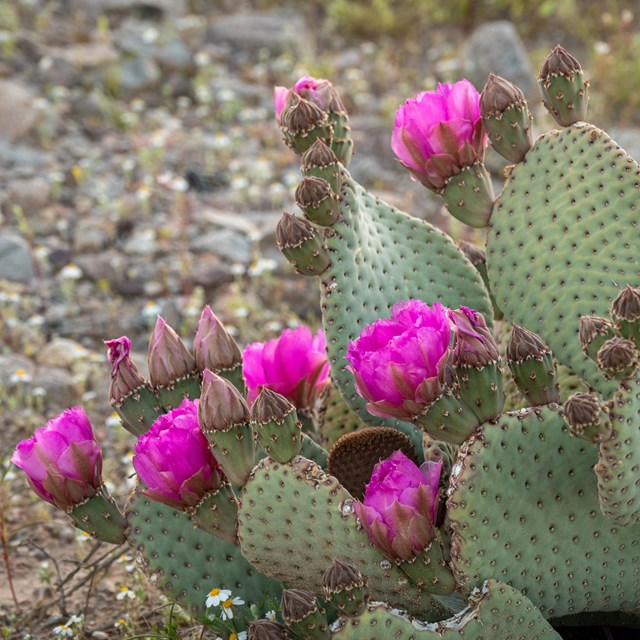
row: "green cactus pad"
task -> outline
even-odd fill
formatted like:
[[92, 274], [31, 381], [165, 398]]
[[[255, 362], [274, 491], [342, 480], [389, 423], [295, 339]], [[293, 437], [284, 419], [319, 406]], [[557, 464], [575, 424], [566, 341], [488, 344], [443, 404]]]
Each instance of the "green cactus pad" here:
[[611, 438], [600, 445], [598, 463], [595, 468], [598, 479], [598, 490], [603, 513], [612, 521], [623, 526], [640, 523], [640, 437], [640, 377], [633, 379], [621, 381], [618, 391], [614, 395], [611, 412], [613, 430]]
[[366, 325], [390, 315], [393, 304], [402, 300], [419, 299], [431, 304], [437, 301], [454, 308], [464, 305], [480, 311], [491, 325], [493, 316], [491, 304], [486, 290], [478, 273], [461, 251], [444, 233], [427, 223], [406, 214], [374, 197], [358, 184], [344, 171], [340, 199], [341, 218], [330, 228], [324, 230], [326, 244], [331, 260], [329, 268], [321, 277], [321, 301], [324, 327], [327, 338], [327, 350], [333, 379], [349, 406], [369, 425], [386, 424], [393, 426], [395, 422], [374, 417], [365, 409], [365, 402], [356, 392], [352, 374], [346, 370], [347, 362], [345, 358], [349, 341], [355, 340]]
[[597, 451], [589, 442], [571, 437], [556, 404], [534, 410], [525, 410], [504, 416], [494, 424], [483, 425], [463, 446], [451, 475], [448, 513], [453, 531], [451, 554], [459, 589], [467, 593], [489, 578], [503, 579], [526, 595], [548, 618], [584, 612], [609, 611], [637, 612], [640, 608], [640, 526], [621, 527], [610, 522], [601, 513], [593, 467], [597, 459]]
[[335, 640], [378, 640], [389, 638], [400, 640], [535, 640], [554, 640], [560, 637], [529, 599], [510, 586], [494, 580], [488, 580], [482, 587], [471, 594], [468, 607], [453, 617], [443, 621], [429, 624], [413, 619], [396, 610], [392, 610], [385, 603], [371, 603], [364, 612], [357, 617], [340, 619], [337, 629], [332, 636]]
[[357, 567], [368, 581], [371, 598], [385, 600], [396, 606], [400, 606], [431, 620], [440, 619], [448, 614], [444, 607], [436, 602], [425, 592], [420, 592], [411, 586], [403, 572], [393, 563], [388, 560], [370, 543], [364, 530], [359, 527], [353, 506], [353, 498], [338, 482], [310, 460], [298, 456], [287, 464], [280, 464], [269, 458], [262, 459], [255, 467], [243, 490], [238, 517], [238, 535], [243, 555], [252, 565], [279, 580], [285, 581], [288, 587], [304, 589], [318, 596], [323, 593], [322, 576], [336, 559]]
[[582, 352], [578, 337], [580, 316], [607, 316], [612, 301], [627, 284], [637, 286], [639, 265], [638, 198], [640, 194], [640, 167], [608, 135], [591, 125], [580, 123], [559, 131], [555, 130], [540, 137], [521, 163], [515, 166], [494, 206], [487, 241], [487, 263], [493, 294], [506, 317], [538, 334], [551, 349], [555, 357], [606, 396], [616, 388]]
[[190, 609], [199, 616], [205, 613], [204, 603], [211, 588], [227, 588], [244, 599], [248, 603], [263, 603], [265, 593], [279, 599], [282, 587], [278, 582], [261, 574], [244, 559], [238, 547], [195, 528], [192, 521], [187, 515], [136, 493], [127, 505], [126, 514], [130, 525], [126, 539], [137, 555], [137, 560], [153, 584], [157, 585], [169, 598]]

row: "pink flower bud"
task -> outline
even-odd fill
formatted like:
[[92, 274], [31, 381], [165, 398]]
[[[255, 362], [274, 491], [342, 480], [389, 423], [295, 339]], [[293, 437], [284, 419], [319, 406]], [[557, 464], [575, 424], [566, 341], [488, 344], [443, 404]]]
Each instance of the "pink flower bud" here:
[[376, 465], [370, 480], [366, 487], [364, 501], [354, 503], [356, 513], [367, 533], [371, 542], [381, 550], [388, 558], [396, 560], [411, 560], [427, 548], [435, 536], [435, 522], [437, 507], [438, 484], [443, 462], [427, 461], [419, 468], [400, 451], [396, 451], [387, 459]]
[[132, 361], [129, 356], [131, 348], [131, 341], [126, 335], [122, 337], [104, 342], [108, 349], [108, 359], [112, 366], [110, 387], [109, 392], [109, 398], [111, 403], [119, 403], [133, 391], [138, 388], [144, 385], [146, 382], [139, 372], [137, 367]]
[[202, 311], [194, 340], [193, 347], [196, 365], [199, 371], [207, 369], [215, 372], [229, 370], [241, 364], [242, 358], [241, 353], [235, 341], [229, 334], [208, 305]]
[[133, 465], [138, 475], [148, 488], [142, 492], [153, 499], [176, 509], [182, 510], [195, 507], [207, 493], [218, 490], [224, 480], [220, 467], [209, 449], [208, 442], [201, 430], [198, 420], [198, 401], [185, 399], [178, 407], [159, 417], [145, 434], [140, 437], [135, 447]]
[[63, 510], [67, 511], [95, 495], [101, 487], [102, 455], [100, 447], [96, 440], [89, 420], [83, 408], [78, 406], [66, 410], [61, 414], [36, 431], [32, 437], [19, 443], [11, 459], [14, 464], [26, 472], [30, 486], [41, 498]]
[[462, 80], [453, 84], [439, 84], [437, 90], [423, 92], [408, 100], [397, 110], [391, 145], [396, 157], [411, 173], [414, 178], [433, 191], [440, 191], [451, 177], [460, 173], [461, 169], [483, 160], [488, 138], [483, 131], [479, 102], [479, 94], [469, 81]]
[[439, 303], [434, 303], [431, 308], [424, 301], [410, 300], [394, 304], [391, 318], [377, 321], [366, 327], [357, 339], [349, 344], [346, 358], [352, 364], [347, 368], [354, 374], [357, 392], [368, 401], [367, 408], [372, 415], [410, 420], [419, 415], [440, 396], [448, 356], [451, 331], [446, 309]]
[[277, 122], [280, 124], [281, 114], [288, 100], [289, 96], [290, 90], [285, 87], [280, 86], [276, 86], [274, 89], [274, 106], [276, 118]]
[[309, 327], [301, 326], [294, 329], [284, 330], [279, 338], [268, 341], [249, 344], [245, 349], [243, 355], [243, 372], [248, 388], [248, 403], [252, 404], [263, 387], [269, 388], [288, 399], [298, 409], [310, 408], [314, 405], [318, 396], [328, 383], [329, 367], [325, 351], [325, 334], [319, 329], [314, 337]]
[[293, 92], [305, 100], [312, 103], [323, 111], [334, 113], [345, 113], [344, 107], [333, 85], [327, 79], [317, 79], [310, 76], [304, 76], [297, 81], [292, 89], [280, 86], [274, 87], [274, 108], [277, 122], [281, 123], [281, 115], [287, 104]]
[[489, 364], [497, 362], [500, 358], [499, 352], [495, 340], [491, 334], [482, 315], [476, 311], [464, 306], [457, 310], [448, 312], [454, 334], [453, 352], [454, 352], [453, 364], [481, 369]]
[[175, 331], [166, 322], [162, 317], [158, 316], [156, 324], [149, 344], [148, 359], [150, 379], [154, 386], [169, 386], [174, 382], [195, 372], [196, 368], [195, 360]]

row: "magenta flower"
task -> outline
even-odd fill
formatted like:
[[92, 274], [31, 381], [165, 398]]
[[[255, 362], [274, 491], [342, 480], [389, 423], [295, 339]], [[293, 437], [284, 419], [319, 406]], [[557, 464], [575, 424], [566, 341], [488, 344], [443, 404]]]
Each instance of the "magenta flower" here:
[[319, 394], [328, 383], [329, 367], [325, 351], [325, 333], [319, 329], [314, 337], [309, 327], [301, 326], [294, 329], [284, 330], [279, 338], [268, 341], [249, 344], [245, 349], [243, 355], [243, 374], [248, 388], [247, 399], [250, 406], [263, 388], [271, 389], [288, 399], [298, 409], [311, 408], [314, 404]]
[[218, 490], [223, 482], [223, 477], [219, 466], [209, 448], [207, 439], [202, 432], [198, 420], [198, 401], [185, 399], [178, 407], [161, 416], [153, 423], [148, 432], [141, 436], [136, 444], [133, 465], [140, 478], [149, 487], [142, 492], [153, 499], [179, 510], [184, 510], [195, 507], [207, 493]]
[[366, 488], [363, 502], [356, 501], [354, 505], [356, 513], [367, 533], [371, 542], [383, 552], [388, 558], [396, 560], [411, 560], [427, 548], [435, 536], [435, 522], [437, 510], [438, 485], [443, 461], [434, 462], [430, 461], [426, 462], [419, 468], [406, 456], [400, 451], [396, 451], [387, 459], [377, 464]]
[[391, 146], [398, 159], [411, 173], [414, 178], [433, 191], [440, 191], [451, 177], [460, 173], [462, 168], [483, 160], [488, 139], [482, 128], [478, 92], [468, 80], [462, 80], [453, 84], [439, 84], [437, 90], [419, 93], [399, 108], [396, 114]]
[[130, 358], [131, 345], [131, 341], [126, 335], [122, 337], [104, 342], [108, 349], [108, 359], [112, 366], [109, 394], [110, 402], [117, 404], [121, 402], [134, 391], [144, 385], [145, 381], [139, 372], [137, 367]]
[[19, 443], [11, 459], [14, 464], [26, 472], [29, 483], [38, 496], [65, 511], [69, 511], [77, 505], [94, 496], [101, 488], [102, 455], [100, 447], [96, 440], [89, 420], [82, 407], [77, 406], [66, 410], [36, 431], [32, 437]]
[[365, 327], [358, 338], [350, 343], [346, 356], [351, 365], [347, 367], [354, 375], [357, 392], [367, 400], [367, 409], [372, 415], [410, 420], [424, 412], [429, 405], [440, 396], [443, 380], [444, 366], [449, 355], [451, 329], [446, 309], [439, 303], [435, 303], [430, 307], [420, 300], [410, 300], [394, 304], [391, 318], [377, 321]]

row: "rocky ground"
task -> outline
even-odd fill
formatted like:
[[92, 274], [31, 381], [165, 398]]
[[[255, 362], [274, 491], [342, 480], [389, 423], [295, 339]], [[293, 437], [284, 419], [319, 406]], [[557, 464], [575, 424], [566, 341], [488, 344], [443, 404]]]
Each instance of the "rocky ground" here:
[[[458, 235], [463, 232], [442, 214], [438, 200], [398, 169], [388, 145], [396, 105], [418, 91], [465, 74], [481, 87], [489, 70], [515, 81], [538, 108], [534, 68], [555, 43], [571, 33], [539, 32], [525, 48], [515, 25], [506, 21], [481, 24], [472, 34], [452, 26], [434, 28], [418, 42], [344, 39], [338, 26], [316, 21], [298, 5], [258, 11], [248, 3], [233, 11], [229, 4], [177, 0], [24, 0], [0, 3], [0, 371], [0, 525], [5, 556], [0, 575], [10, 566], [15, 602], [9, 580], [0, 577], [0, 625], [4, 636], [50, 638], [53, 628], [73, 614], [84, 614], [87, 638], [120, 637], [146, 631], [167, 618], [159, 599], [134, 572], [125, 550], [110, 551], [76, 534], [60, 515], [33, 500], [22, 478], [7, 461], [16, 443], [66, 406], [85, 404], [104, 443], [107, 476], [117, 497], [124, 497], [130, 484], [130, 439], [114, 422], [106, 399], [108, 376], [102, 340], [126, 334], [132, 338], [135, 350], [143, 354], [157, 313], [189, 338], [204, 303], [209, 303], [243, 342], [275, 335], [290, 322], [318, 323], [314, 283], [294, 275], [275, 247], [274, 228], [283, 209], [294, 210], [293, 193], [299, 177], [295, 156], [282, 144], [273, 116], [272, 85], [290, 85], [304, 73], [333, 79], [350, 111], [357, 152], [350, 168], [355, 178], [387, 200]], [[640, 129], [614, 122], [618, 142], [640, 158]], [[125, 585], [138, 599], [116, 599]], [[500, 174], [501, 163], [492, 157], [489, 164]]]

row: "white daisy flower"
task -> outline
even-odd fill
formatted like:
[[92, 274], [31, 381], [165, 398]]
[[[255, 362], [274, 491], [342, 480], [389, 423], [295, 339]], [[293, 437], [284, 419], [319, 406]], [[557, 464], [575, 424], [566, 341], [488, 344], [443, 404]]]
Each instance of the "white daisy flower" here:
[[135, 599], [136, 597], [135, 593], [132, 590], [125, 586], [121, 586], [119, 592], [116, 596], [116, 600], [124, 600], [125, 598], [130, 599]]
[[228, 600], [231, 595], [231, 591], [226, 589], [213, 588], [209, 593], [206, 599], [206, 607], [217, 606], [224, 602]]
[[271, 621], [275, 621], [276, 619], [276, 614], [275, 610], [270, 610], [265, 613], [265, 618]]
[[221, 618], [224, 620], [229, 620], [233, 619], [233, 606], [239, 606], [245, 604], [245, 601], [238, 597], [233, 597], [235, 598], [225, 600], [221, 606]]
[[53, 631], [57, 636], [64, 637], [72, 637], [74, 634], [73, 630], [67, 625], [64, 624], [54, 627]]
[[229, 640], [247, 640], [247, 635], [248, 637], [247, 631], [244, 631], [236, 633], [232, 632], [229, 637]]

